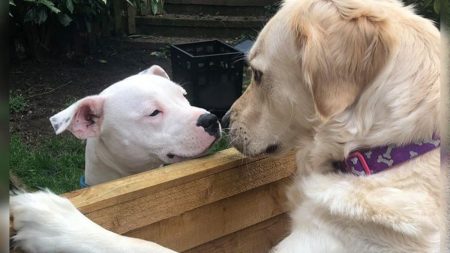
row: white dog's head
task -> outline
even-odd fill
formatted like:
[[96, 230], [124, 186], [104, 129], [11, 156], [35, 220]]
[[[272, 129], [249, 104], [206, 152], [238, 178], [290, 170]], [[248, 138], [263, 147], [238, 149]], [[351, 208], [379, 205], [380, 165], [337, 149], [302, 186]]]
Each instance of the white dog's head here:
[[150, 160], [158, 159], [165, 163], [171, 163], [198, 156], [204, 153], [220, 136], [221, 129], [216, 117], [203, 109], [191, 106], [185, 97], [186, 93], [182, 87], [170, 81], [168, 75], [161, 67], [155, 65], [150, 68], [136, 75], [127, 78], [110, 86], [98, 95], [90, 96], [81, 99], [49, 119], [57, 135], [68, 129], [79, 139], [98, 138], [111, 152], [123, 157], [128, 157], [141, 163]]

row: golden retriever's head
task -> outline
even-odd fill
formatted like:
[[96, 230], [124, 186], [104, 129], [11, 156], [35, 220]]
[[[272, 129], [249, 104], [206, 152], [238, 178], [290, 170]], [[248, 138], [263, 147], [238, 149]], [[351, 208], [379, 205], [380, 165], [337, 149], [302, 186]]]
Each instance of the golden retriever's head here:
[[253, 73], [252, 82], [244, 94], [234, 103], [228, 115], [230, 119], [230, 133], [232, 144], [243, 153], [249, 155], [257, 155], [263, 153], [276, 153], [294, 148], [305, 138], [313, 138], [316, 127], [350, 107], [381, 70], [389, 58], [393, 40], [384, 11], [383, 4], [391, 1], [354, 0], [306, 0], [302, 1], [288, 0], [279, 11], [262, 30], [248, 57], [249, 64]]

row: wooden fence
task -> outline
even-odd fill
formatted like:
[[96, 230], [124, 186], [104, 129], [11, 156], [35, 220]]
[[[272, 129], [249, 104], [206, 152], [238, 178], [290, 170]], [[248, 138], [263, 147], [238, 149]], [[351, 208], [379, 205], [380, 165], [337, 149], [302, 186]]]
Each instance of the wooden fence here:
[[199, 253], [262, 253], [267, 252], [286, 235], [289, 228], [285, 191], [295, 170], [295, 159], [293, 154], [272, 158], [262, 156], [257, 158], [245, 158], [234, 149], [228, 149], [206, 157], [175, 164], [106, 183], [64, 194], [79, 210], [96, 223], [107, 229], [120, 234], [152, 241], [180, 252]]
[[176, 164], [81, 190], [65, 194], [81, 211], [96, 223], [112, 231], [125, 235], [153, 241], [165, 246], [181, 252], [232, 252], [259, 253], [266, 252], [285, 235], [289, 226], [286, 214], [285, 190], [295, 169], [295, 160], [293, 154], [275, 158], [262, 157], [253, 159], [245, 158], [234, 149], [228, 149], [207, 157]]

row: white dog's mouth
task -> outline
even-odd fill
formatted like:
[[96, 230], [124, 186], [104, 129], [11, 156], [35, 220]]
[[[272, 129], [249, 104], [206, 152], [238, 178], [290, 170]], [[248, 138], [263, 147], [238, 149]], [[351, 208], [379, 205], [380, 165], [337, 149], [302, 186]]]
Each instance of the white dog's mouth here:
[[206, 150], [202, 152], [199, 154], [191, 156], [186, 156], [178, 155], [171, 153], [169, 153], [165, 156], [170, 159], [171, 162], [175, 162], [182, 161], [190, 159], [198, 158], [203, 156], [207, 154], [207, 148]]
[[167, 153], [166, 157], [169, 158], [170, 162], [173, 163], [191, 159], [198, 158], [207, 155], [208, 151], [220, 138], [221, 137], [216, 137], [212, 143], [202, 151], [197, 154], [191, 155], [185, 155], [173, 153], [171, 152]]

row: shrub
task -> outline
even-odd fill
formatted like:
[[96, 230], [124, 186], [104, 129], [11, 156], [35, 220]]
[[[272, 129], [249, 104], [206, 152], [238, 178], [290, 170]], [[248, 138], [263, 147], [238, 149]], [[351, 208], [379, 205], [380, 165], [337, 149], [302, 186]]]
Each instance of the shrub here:
[[441, 4], [440, 0], [403, 0], [404, 3], [408, 5], [413, 4], [418, 13], [419, 14], [425, 17], [433, 20], [438, 24], [440, 20], [439, 21], [440, 15], [439, 17], [440, 12]]
[[24, 111], [28, 104], [26, 98], [19, 92], [21, 91], [16, 91], [14, 92], [10, 91], [9, 98], [9, 104], [10, 112], [13, 113], [19, 113], [23, 111]]
[[25, 49], [28, 56], [34, 57], [39, 59], [44, 53], [70, 53], [74, 51], [89, 51], [92, 38], [109, 33], [111, 29], [110, 8], [105, 0], [9, 0], [10, 8], [11, 28], [14, 42], [18, 43], [19, 38]]

